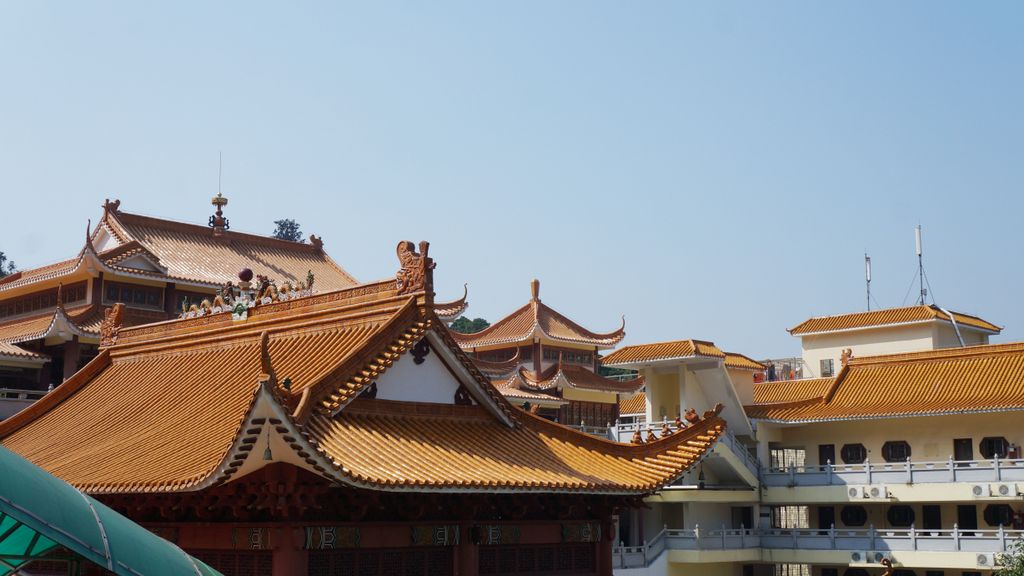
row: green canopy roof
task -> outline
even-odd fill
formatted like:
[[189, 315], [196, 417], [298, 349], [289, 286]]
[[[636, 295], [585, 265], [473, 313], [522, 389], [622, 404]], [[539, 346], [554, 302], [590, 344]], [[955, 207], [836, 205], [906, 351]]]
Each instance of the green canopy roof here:
[[220, 573], [191, 557], [175, 545], [161, 538], [0, 445], [0, 576], [11, 574], [24, 564], [45, 555], [59, 545], [117, 575], [147, 576], [220, 575]]

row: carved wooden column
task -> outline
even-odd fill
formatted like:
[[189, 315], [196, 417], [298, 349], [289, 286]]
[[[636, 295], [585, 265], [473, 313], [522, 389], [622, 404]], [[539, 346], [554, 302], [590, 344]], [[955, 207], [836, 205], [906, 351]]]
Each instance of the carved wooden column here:
[[459, 544], [455, 548], [455, 576], [477, 576], [479, 573], [479, 545], [473, 541], [472, 528], [472, 524], [462, 524], [460, 527], [461, 536]]
[[77, 371], [81, 353], [81, 349], [78, 336], [74, 335], [71, 340], [65, 343], [64, 348], [63, 371], [63, 381], [69, 378]]

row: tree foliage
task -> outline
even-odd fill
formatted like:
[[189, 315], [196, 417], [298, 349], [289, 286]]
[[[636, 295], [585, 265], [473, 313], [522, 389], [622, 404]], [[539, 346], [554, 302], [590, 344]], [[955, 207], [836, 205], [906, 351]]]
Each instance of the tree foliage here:
[[9, 261], [7, 257], [4, 252], [0, 251], [0, 278], [4, 277], [15, 272], [16, 272], [16, 266], [13, 261]]
[[469, 319], [464, 316], [460, 316], [451, 324], [450, 328], [454, 331], [462, 333], [475, 333], [483, 330], [490, 326], [489, 322], [482, 318]]
[[279, 239], [296, 242], [304, 242], [299, 223], [292, 219], [283, 219], [274, 221], [275, 229], [272, 236]]
[[1007, 552], [1001, 556], [999, 562], [1001, 565], [1000, 569], [994, 572], [994, 576], [1024, 576], [1024, 539], [1017, 539], [1007, 546]]

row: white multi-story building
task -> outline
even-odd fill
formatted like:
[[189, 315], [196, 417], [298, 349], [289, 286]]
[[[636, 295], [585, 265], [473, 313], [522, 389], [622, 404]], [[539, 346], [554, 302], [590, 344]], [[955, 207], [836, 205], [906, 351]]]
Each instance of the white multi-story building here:
[[[720, 402], [731, 431], [697, 469], [676, 485], [647, 500], [650, 508], [621, 519], [617, 574], [676, 574], [860, 576], [881, 572], [881, 560], [890, 558], [898, 576], [966, 576], [991, 572], [1008, 546], [1024, 533], [1024, 461], [1022, 457], [1024, 401], [1024, 343], [989, 345], [986, 338], [1000, 329], [980, 319], [951, 312], [955, 321], [888, 321], [906, 308], [864, 322], [862, 314], [827, 319], [852, 338], [846, 342], [828, 335], [828, 346], [837, 351], [835, 376], [791, 381], [755, 382], [754, 372], [729, 367], [729, 356], [710, 343], [691, 341], [626, 347], [606, 357], [605, 364], [636, 369], [647, 378], [643, 424], [622, 424], [616, 432], [626, 442], [636, 427], [661, 435], [663, 414], [671, 422], [676, 406], [701, 410]], [[961, 334], [953, 347], [943, 335], [947, 325]], [[825, 346], [809, 346], [805, 334], [804, 355], [818, 354]], [[972, 330], [983, 344], [961, 346]], [[933, 337], [918, 338], [911, 332], [927, 327]], [[989, 328], [966, 330], [967, 320]], [[819, 327], [807, 334], [833, 334]]]

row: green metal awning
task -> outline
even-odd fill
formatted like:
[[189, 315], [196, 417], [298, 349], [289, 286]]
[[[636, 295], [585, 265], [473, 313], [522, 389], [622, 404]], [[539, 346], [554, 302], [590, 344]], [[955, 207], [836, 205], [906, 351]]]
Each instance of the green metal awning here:
[[133, 576], [180, 576], [192, 574], [199, 576], [222, 576], [218, 572], [192, 557], [175, 545], [161, 538], [0, 445], [0, 576], [17, 573], [18, 568], [35, 559], [40, 559], [58, 547], [64, 547], [82, 558], [118, 575]]

